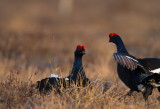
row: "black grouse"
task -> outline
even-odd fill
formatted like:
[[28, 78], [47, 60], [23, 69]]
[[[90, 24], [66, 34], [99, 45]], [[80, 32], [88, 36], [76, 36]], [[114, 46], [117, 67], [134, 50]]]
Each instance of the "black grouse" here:
[[117, 53], [114, 53], [113, 56], [115, 60], [116, 60], [118, 64], [117, 66], [117, 70], [119, 77], [125, 85], [129, 88], [130, 88], [130, 95], [133, 91], [142, 92], [144, 99], [147, 100], [149, 95], [153, 94], [152, 93], [153, 88], [158, 88], [158, 89], [160, 93], [160, 59], [156, 58], [150, 58], [138, 59], [135, 57], [129, 54], [125, 47], [125, 46], [122, 40], [118, 34], [116, 33], [110, 33], [109, 38], [110, 38], [109, 42], [115, 43], [117, 48]]
[[62, 87], [66, 88], [70, 86], [71, 84], [75, 84], [79, 86], [80, 85], [85, 86], [89, 84], [90, 82], [88, 78], [86, 77], [85, 72], [83, 68], [82, 62], [82, 58], [83, 56], [86, 52], [85, 53], [86, 48], [83, 44], [83, 46], [78, 45], [74, 53], [75, 57], [73, 67], [71, 72], [69, 76], [65, 78], [60, 78], [57, 76], [46, 78], [39, 81], [38, 82], [37, 80], [36, 87], [39, 91], [41, 93], [48, 93], [52, 91], [54, 89], [55, 89], [54, 91], [58, 93], [60, 93], [60, 88]]

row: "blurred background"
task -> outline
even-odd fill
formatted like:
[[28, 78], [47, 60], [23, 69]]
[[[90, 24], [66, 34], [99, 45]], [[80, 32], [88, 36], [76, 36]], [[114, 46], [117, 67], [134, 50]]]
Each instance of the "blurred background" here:
[[87, 52], [83, 59], [83, 62], [86, 74], [91, 80], [98, 78], [108, 80], [117, 80], [116, 67], [116, 63], [113, 59], [112, 55], [116, 50], [115, 45], [108, 42], [108, 34], [112, 32], [118, 33], [122, 38], [129, 52], [133, 55], [139, 58], [148, 57], [160, 57], [160, 48], [159, 44], [160, 38], [160, 0], [142, 0], [138, 1], [134, 0], [63, 0], [41, 0], [31, 1], [12, 0], [14, 1], [6, 0], [1, 0], [0, 3], [0, 80], [4, 80], [10, 71], [17, 72], [26, 81], [35, 74], [31, 81], [36, 81], [46, 77], [49, 77], [51, 73], [64, 77], [68, 75], [72, 67], [74, 56], [74, 52], [77, 45], [86, 45]]

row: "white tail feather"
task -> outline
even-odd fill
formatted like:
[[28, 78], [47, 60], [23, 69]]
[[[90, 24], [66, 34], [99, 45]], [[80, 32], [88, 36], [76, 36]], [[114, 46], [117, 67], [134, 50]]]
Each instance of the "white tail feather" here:
[[141, 84], [137, 86], [139, 91], [142, 91], [144, 87], [145, 86]]
[[51, 73], [51, 77], [60, 78], [58, 75], [52, 74]]
[[68, 79], [70, 78], [65, 78], [66, 81], [70, 80]]
[[155, 73], [160, 73], [160, 68], [152, 70], [150, 70], [150, 72]]

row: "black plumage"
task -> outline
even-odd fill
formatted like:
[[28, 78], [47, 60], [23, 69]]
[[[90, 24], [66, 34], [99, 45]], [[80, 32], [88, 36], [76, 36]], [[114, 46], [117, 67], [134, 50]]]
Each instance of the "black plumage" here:
[[60, 89], [61, 87], [65, 88], [70, 87], [71, 84], [73, 84], [85, 86], [89, 84], [90, 82], [90, 81], [86, 76], [85, 72], [83, 68], [82, 62], [82, 58], [85, 53], [85, 46], [82, 46], [78, 45], [77, 48], [74, 53], [75, 57], [73, 67], [71, 72], [69, 76], [65, 78], [53, 77], [46, 78], [39, 81], [37, 81], [36, 86], [36, 87], [39, 91], [41, 93], [48, 93], [52, 91], [53, 89], [58, 93], [60, 93]]
[[112, 42], [116, 44], [117, 49], [117, 53], [114, 53], [113, 56], [114, 58], [117, 62], [117, 71], [120, 78], [125, 85], [129, 88], [130, 88], [131, 92], [136, 91], [141, 91], [146, 101], [148, 97], [148, 96], [152, 94], [152, 91], [155, 87], [159, 89], [160, 92], [160, 59], [158, 58], [150, 58], [138, 59], [135, 57], [129, 54], [125, 47], [125, 46], [122, 40], [118, 34], [116, 33], [111, 33], [109, 36], [110, 39], [109, 42]]

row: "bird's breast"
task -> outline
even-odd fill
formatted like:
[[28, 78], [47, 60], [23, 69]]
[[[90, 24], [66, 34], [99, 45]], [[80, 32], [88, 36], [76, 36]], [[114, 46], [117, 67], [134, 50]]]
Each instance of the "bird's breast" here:
[[135, 87], [133, 84], [132, 77], [131, 70], [127, 69], [127, 68], [122, 66], [118, 64], [117, 69], [118, 75], [121, 80], [125, 85], [131, 89], [134, 89]]

